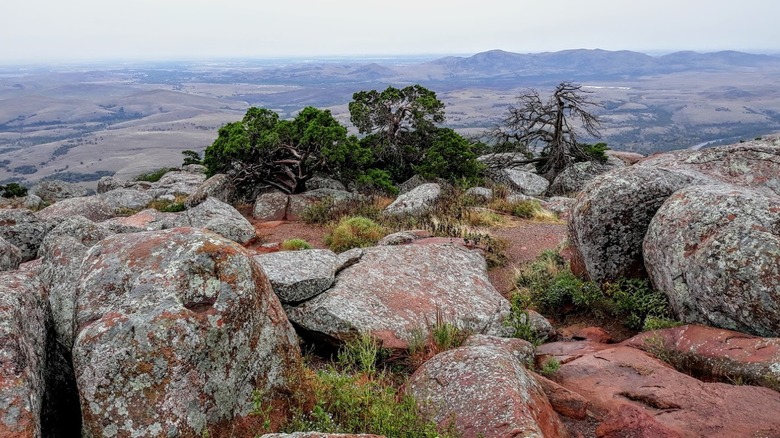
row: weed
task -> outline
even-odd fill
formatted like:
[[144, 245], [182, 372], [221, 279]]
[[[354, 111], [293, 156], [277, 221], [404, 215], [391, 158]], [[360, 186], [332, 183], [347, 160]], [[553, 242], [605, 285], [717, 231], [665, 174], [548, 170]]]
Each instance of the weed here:
[[369, 334], [363, 333], [343, 345], [338, 352], [338, 359], [339, 363], [345, 366], [354, 368], [360, 372], [372, 375], [376, 373], [376, 364], [386, 353], [380, 346], [378, 341]]
[[651, 316], [647, 316], [644, 321], [642, 328], [643, 331], [647, 331], [663, 329], [677, 327], [678, 327], [684, 324], [682, 322], [671, 319], [664, 318], [660, 317]]
[[383, 227], [372, 220], [361, 216], [356, 216], [342, 219], [324, 238], [325, 243], [335, 252], [340, 252], [357, 247], [364, 247], [374, 245], [383, 237], [387, 234], [387, 230]]
[[627, 315], [626, 326], [637, 330], [642, 329], [648, 317], [655, 317], [656, 321], [651, 321], [650, 326], [654, 324], [663, 324], [660, 320], [668, 320], [671, 314], [667, 298], [661, 293], [650, 288], [646, 280], [630, 279], [632, 280], [622, 280], [605, 285], [605, 294], [613, 300], [618, 313]]
[[540, 372], [543, 375], [548, 377], [553, 375], [559, 371], [561, 365], [558, 359], [550, 357], [543, 363]]
[[136, 176], [135, 181], [158, 182], [164, 175], [170, 171], [175, 170], [175, 168], [164, 167], [153, 171]]
[[185, 202], [188, 196], [181, 195], [177, 195], [174, 200], [164, 199], [158, 199], [151, 202], [147, 207], [155, 209], [161, 212], [171, 212], [169, 213], [180, 212], [186, 210]]
[[452, 322], [448, 321], [441, 310], [437, 310], [434, 321], [432, 323], [426, 319], [426, 327], [413, 330], [411, 338], [408, 342], [408, 353], [412, 368], [417, 368], [429, 359], [439, 353], [448, 350], [461, 346], [468, 336], [473, 333], [469, 330], [462, 329]]
[[302, 239], [295, 238], [286, 240], [281, 243], [280, 248], [287, 251], [298, 250], [312, 249], [312, 246], [306, 240]]
[[505, 325], [513, 329], [513, 337], [526, 340], [536, 347], [542, 344], [546, 340], [546, 336], [541, 336], [534, 327], [527, 309], [529, 302], [528, 297], [518, 293], [514, 293], [510, 298], [510, 305], [511, 307], [510, 314], [504, 322]]

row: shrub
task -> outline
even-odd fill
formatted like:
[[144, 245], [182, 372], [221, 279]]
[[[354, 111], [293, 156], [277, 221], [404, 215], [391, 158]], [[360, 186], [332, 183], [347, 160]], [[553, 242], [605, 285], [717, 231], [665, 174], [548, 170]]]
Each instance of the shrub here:
[[373, 193], [377, 192], [389, 194], [394, 196], [398, 194], [399, 190], [393, 183], [391, 175], [388, 171], [379, 169], [370, 169], [356, 178], [356, 184], [358, 188], [361, 192], [368, 192]]
[[555, 358], [548, 358], [542, 365], [540, 372], [543, 375], [548, 377], [553, 375], [559, 371], [561, 365], [559, 361]]
[[297, 250], [312, 249], [312, 246], [306, 240], [302, 239], [295, 238], [293, 239], [289, 239], [282, 242], [281, 246], [280, 246], [282, 250], [286, 250], [288, 251], [293, 250]]
[[[614, 301], [617, 312], [627, 316], [625, 325], [633, 329], [638, 330], [643, 328], [648, 317], [666, 319], [671, 316], [668, 300], [663, 293], [653, 290], [648, 284], [646, 280], [630, 279], [632, 280], [623, 280], [605, 285], [605, 293]], [[660, 323], [657, 319], [654, 323]]]
[[353, 198], [337, 202], [330, 198], [325, 198], [315, 202], [305, 208], [301, 215], [301, 220], [310, 224], [327, 224], [333, 222], [337, 222], [346, 217], [360, 216], [379, 221], [383, 208], [390, 203], [387, 199], [377, 196], [371, 196], [369, 197]]
[[338, 353], [338, 359], [339, 363], [345, 366], [350, 367], [360, 372], [368, 374], [373, 374], [377, 372], [376, 364], [386, 353], [380, 346], [378, 341], [369, 334], [365, 333], [361, 333], [341, 347]]
[[27, 196], [28, 192], [27, 188], [15, 182], [12, 182], [5, 185], [0, 185], [0, 192], [4, 198], [22, 197]]
[[386, 229], [372, 220], [361, 216], [343, 218], [325, 237], [325, 242], [333, 252], [340, 252], [357, 247], [363, 247], [375, 245], [378, 241], [387, 234]]
[[158, 182], [164, 175], [170, 171], [175, 170], [174, 168], [165, 167], [154, 171], [142, 174], [136, 176], [135, 181]]
[[523, 339], [531, 343], [535, 346], [541, 345], [546, 340], [546, 336], [540, 336], [533, 326], [527, 308], [529, 304], [528, 300], [522, 295], [518, 293], [513, 293], [510, 297], [510, 314], [504, 322], [504, 325], [510, 327], [513, 331], [512, 336], [516, 338]]
[[185, 150], [181, 152], [184, 157], [183, 161], [183, 165], [189, 165], [194, 164], [199, 165], [204, 164], [198, 152], [191, 150]]
[[180, 212], [186, 210], [185, 201], [186, 203], [187, 196], [181, 195], [177, 195], [174, 200], [162, 199], [158, 199], [151, 202], [147, 207], [155, 209], [161, 212], [172, 212], [170, 213]]

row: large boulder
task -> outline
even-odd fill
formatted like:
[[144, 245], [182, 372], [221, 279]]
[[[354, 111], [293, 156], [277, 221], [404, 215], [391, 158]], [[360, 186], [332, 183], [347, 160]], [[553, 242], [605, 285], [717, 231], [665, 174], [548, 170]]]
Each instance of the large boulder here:
[[216, 174], [203, 182], [186, 200], [185, 205], [189, 208], [195, 207], [209, 197], [219, 200], [225, 203], [231, 203], [235, 195], [235, 189], [227, 174]]
[[320, 189], [311, 190], [298, 194], [289, 195], [289, 201], [287, 206], [285, 219], [293, 221], [301, 218], [307, 208], [318, 202], [329, 200], [336, 202], [342, 202], [352, 200], [360, 199], [362, 195], [346, 191], [327, 188], [318, 188]]
[[411, 214], [415, 214], [423, 212], [431, 207], [436, 200], [441, 196], [441, 188], [439, 184], [433, 183], [424, 183], [397, 197], [395, 201], [385, 208], [384, 213], [392, 215]]
[[487, 172], [488, 178], [497, 184], [501, 184], [507, 186], [511, 191], [534, 197], [541, 196], [545, 194], [550, 184], [548, 180], [534, 173], [528, 171], [511, 168], [505, 168]]
[[136, 212], [144, 209], [153, 201], [153, 197], [148, 192], [124, 188], [118, 188], [98, 195], [102, 200], [108, 204], [115, 214], [122, 214], [126, 212]]
[[643, 246], [645, 264], [654, 287], [667, 295], [675, 315], [684, 322], [696, 322], [766, 336], [780, 336], [780, 196], [765, 195], [755, 190], [720, 184], [690, 187], [678, 191], [665, 202], [650, 222]]
[[18, 272], [0, 273], [0, 437], [42, 437], [41, 417], [44, 407], [47, 322], [47, 314], [45, 308], [45, 292], [33, 274]]
[[341, 191], [348, 191], [345, 185], [339, 181], [329, 178], [321, 176], [316, 176], [306, 181], [306, 186], [307, 190], [326, 189]]
[[37, 257], [38, 249], [45, 235], [55, 225], [54, 221], [41, 220], [32, 211], [24, 209], [0, 209], [0, 237], [21, 251], [22, 262], [28, 261]]
[[22, 254], [21, 250], [4, 239], [0, 236], [0, 271], [17, 270], [22, 261]]
[[415, 335], [427, 334], [439, 315], [454, 326], [487, 334], [504, 335], [508, 329], [502, 325], [509, 313], [509, 302], [494, 289], [487, 276], [485, 260], [477, 253], [455, 245], [434, 244], [430, 245], [410, 245], [363, 248], [360, 261], [340, 271], [332, 288], [298, 306], [287, 309], [290, 320], [305, 330], [328, 340], [346, 341], [357, 333], [369, 333], [380, 340], [386, 347], [404, 349]]
[[36, 195], [49, 204], [57, 202], [66, 199], [87, 196], [91, 193], [87, 188], [71, 183], [59, 180], [42, 180], [32, 190], [32, 194]]
[[176, 221], [176, 226], [188, 226], [207, 229], [236, 242], [243, 244], [256, 237], [256, 233], [254, 228], [250, 222], [245, 218], [232, 206], [214, 198], [207, 198], [206, 200], [195, 207], [186, 211], [179, 216]]
[[201, 173], [195, 173], [184, 171], [169, 171], [162, 176], [156, 183], [152, 183], [152, 187], [149, 189], [154, 198], [158, 199], [166, 196], [171, 197], [187, 197], [195, 193], [201, 185], [206, 179], [206, 175]]
[[44, 288], [47, 292], [53, 320], [53, 325], [57, 340], [68, 349], [72, 346], [74, 335], [74, 319], [76, 295], [76, 290], [81, 271], [81, 263], [88, 249], [114, 233], [106, 228], [91, 221], [80, 215], [65, 219], [61, 222], [46, 235], [39, 250], [39, 255], [41, 259], [41, 266], [39, 270], [39, 278]]
[[537, 363], [554, 356], [562, 364], [553, 377], [557, 383], [579, 394], [589, 401], [591, 411], [596, 419], [615, 424], [614, 413], [624, 410], [628, 406], [649, 414], [651, 421], [642, 420], [643, 426], [634, 422], [633, 428], [663, 431], [664, 435], [605, 435], [614, 437], [625, 436], [740, 437], [759, 436], [780, 436], [780, 424], [777, 420], [777, 413], [780, 408], [780, 393], [767, 388], [705, 382], [680, 372], [663, 362], [638, 349], [620, 345], [596, 344], [588, 342], [561, 342], [545, 344], [537, 348]]
[[642, 243], [650, 221], [666, 199], [678, 190], [692, 184], [693, 177], [662, 169], [630, 166], [596, 177], [579, 196], [571, 211], [569, 223], [569, 239], [578, 259], [582, 262], [591, 280], [602, 282], [623, 278], [642, 277], [646, 276], [642, 251]]
[[492, 437], [527, 437], [550, 438], [566, 436], [566, 430], [557, 415], [553, 410], [541, 387], [517, 359], [504, 348], [485, 346], [469, 346], [443, 352], [423, 364], [412, 376], [407, 384], [407, 390], [415, 398], [421, 411], [428, 415], [442, 427], [454, 426], [463, 438]]
[[622, 343], [649, 352], [658, 356], [672, 357], [694, 375], [768, 387], [780, 391], [780, 338], [764, 338], [733, 331], [697, 325], [684, 326], [642, 333]]
[[78, 215], [83, 216], [93, 221], [98, 222], [106, 220], [116, 216], [115, 209], [99, 195], [94, 195], [75, 198], [64, 199], [49, 206], [37, 212], [36, 215], [41, 219], [55, 221]]
[[546, 193], [550, 195], [571, 196], [575, 195], [589, 182], [597, 176], [617, 168], [625, 167], [625, 163], [620, 159], [609, 156], [605, 162], [594, 161], [576, 162], [567, 166], [555, 177]]
[[96, 193], [101, 194], [113, 190], [120, 188], [124, 188], [133, 184], [117, 178], [110, 176], [104, 176], [99, 179], [97, 184]]
[[131, 216], [125, 217], [116, 217], [100, 223], [115, 233], [132, 233], [146, 231], [156, 231], [175, 227], [176, 222], [179, 215], [176, 213], [169, 213], [161, 212], [155, 209], [145, 209]]
[[283, 303], [295, 303], [307, 300], [323, 292], [333, 284], [338, 263], [338, 256], [330, 250], [318, 249], [295, 251], [283, 251], [258, 255], [254, 257], [263, 269], [269, 279], [274, 291]]
[[256, 400], [270, 407], [269, 418], [284, 416], [289, 393], [301, 365], [296, 336], [262, 270], [242, 247], [213, 233], [189, 228], [177, 228], [172, 230], [111, 236], [90, 249], [84, 260], [77, 292], [76, 324], [78, 331], [73, 350], [73, 361], [80, 395], [85, 435], [90, 436], [252, 436], [263, 424], [263, 417], [251, 414]]
[[280, 221], [286, 218], [287, 209], [289, 201], [289, 197], [287, 194], [277, 191], [272, 191], [259, 194], [256, 199], [253, 209], [253, 218], [262, 221]]

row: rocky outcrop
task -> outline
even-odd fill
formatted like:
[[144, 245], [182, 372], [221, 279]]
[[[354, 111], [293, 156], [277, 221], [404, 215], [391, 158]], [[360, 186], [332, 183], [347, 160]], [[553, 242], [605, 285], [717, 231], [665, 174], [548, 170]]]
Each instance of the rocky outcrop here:
[[427, 183], [418, 186], [411, 190], [397, 197], [395, 201], [384, 209], [384, 213], [389, 215], [416, 214], [420, 213], [430, 208], [441, 195], [441, 188], [439, 184], [433, 183]]
[[21, 251], [22, 262], [31, 260], [37, 257], [38, 249], [45, 235], [56, 224], [52, 221], [42, 220], [35, 214], [29, 210], [23, 209], [0, 209], [0, 237]]
[[[614, 413], [633, 408], [649, 415], [652, 421], [648, 423], [646, 417], [624, 422], [625, 426], [640, 431], [644, 428], [663, 431], [663, 434], [649, 436], [697, 436], [705, 437], [768, 436], [780, 435], [780, 425], [775, 414], [780, 408], [780, 393], [766, 388], [750, 386], [738, 386], [721, 383], [707, 383], [677, 371], [668, 365], [635, 348], [586, 342], [560, 342], [543, 345], [537, 348], [537, 364], [553, 356], [561, 362], [560, 368], [554, 375], [552, 380], [584, 397], [590, 404], [590, 410], [596, 419], [608, 423], [601, 430], [614, 430]], [[604, 436], [633, 436], [617, 434]]]
[[696, 325], [685, 326], [643, 333], [623, 342], [624, 344], [647, 351], [657, 356], [672, 358], [687, 371], [697, 376], [724, 381], [740, 382], [768, 387], [780, 391], [780, 338], [763, 338], [732, 331]]
[[486, 176], [495, 183], [507, 186], [511, 191], [534, 197], [541, 196], [545, 194], [550, 184], [546, 179], [534, 173], [523, 170], [519, 170], [514, 168], [504, 168], [497, 170], [489, 171]]
[[176, 213], [167, 213], [161, 212], [155, 209], [145, 209], [131, 216], [125, 217], [116, 217], [100, 223], [115, 233], [132, 233], [146, 231], [156, 231], [175, 227], [178, 216]]
[[316, 249], [295, 251], [287, 251], [258, 255], [253, 258], [260, 264], [268, 277], [275, 293], [283, 303], [295, 303], [307, 300], [321, 293], [331, 287], [335, 279], [335, 274], [338, 267], [338, 256], [330, 250]]
[[57, 340], [68, 349], [73, 345], [74, 335], [74, 319], [77, 283], [81, 272], [81, 263], [88, 249], [113, 234], [110, 230], [92, 222], [82, 216], [74, 216], [61, 222], [46, 235], [39, 250], [39, 255], [41, 259], [41, 266], [39, 270], [39, 278], [48, 295], [49, 304], [52, 312], [53, 325]]
[[620, 159], [623, 163], [627, 165], [631, 165], [635, 164], [646, 157], [640, 153], [624, 151], [608, 150], [605, 153], [608, 157]]
[[206, 175], [198, 172], [196, 173], [184, 171], [170, 171], [163, 175], [158, 182], [152, 184], [150, 191], [154, 198], [158, 199], [164, 196], [181, 197], [187, 197], [196, 192], [201, 185], [206, 179]]
[[251, 223], [238, 212], [235, 208], [230, 205], [213, 198], [208, 198], [203, 202], [179, 215], [175, 222], [177, 226], [189, 226], [199, 228], [207, 229], [236, 242], [243, 244], [256, 237], [256, 233], [254, 228]]
[[45, 379], [47, 320], [45, 305], [45, 294], [40, 284], [32, 274], [18, 272], [0, 273], [0, 437], [41, 437], [43, 427], [41, 423], [46, 385]]
[[780, 196], [766, 195], [752, 189], [724, 185], [683, 188], [668, 199], [653, 217], [644, 240], [644, 258], [650, 278], [655, 288], [665, 293], [676, 316], [684, 322], [696, 322], [766, 336], [780, 336], [780, 289], [777, 284], [780, 277]]
[[90, 195], [90, 191], [84, 187], [71, 183], [59, 180], [45, 180], [39, 182], [32, 190], [32, 194], [33, 194], [39, 197], [45, 202], [51, 204], [66, 199], [86, 196]]
[[73, 352], [74, 367], [82, 406], [84, 434], [91, 436], [251, 436], [262, 426], [263, 418], [252, 414], [253, 402], [258, 393], [271, 408], [270, 417], [284, 415], [287, 398], [278, 395], [290, 392], [300, 365], [300, 356], [295, 335], [262, 270], [242, 247], [213, 233], [189, 228], [110, 236], [90, 249], [84, 260], [77, 292], [76, 326], [78, 331]]
[[534, 345], [525, 340], [516, 338], [508, 338], [484, 335], [480, 334], [475, 334], [468, 337], [461, 346], [465, 347], [474, 346], [486, 346], [505, 349], [509, 352], [520, 362], [524, 364], [532, 364], [534, 360]]
[[285, 219], [289, 200], [288, 195], [284, 193], [276, 191], [271, 191], [273, 192], [262, 193], [256, 198], [253, 210], [253, 218], [262, 221], [280, 221]]
[[22, 262], [22, 251], [1, 237], [0, 238], [0, 271], [16, 270]]
[[186, 200], [185, 205], [189, 208], [195, 207], [209, 197], [214, 198], [225, 203], [231, 203], [235, 195], [235, 189], [230, 181], [230, 178], [225, 174], [217, 174], [202, 182], [197, 188]]
[[415, 398], [421, 411], [430, 416], [442, 427], [452, 426], [465, 438], [485, 436], [496, 437], [522, 436], [527, 437], [566, 437], [565, 429], [549, 403], [541, 387], [513, 355], [503, 348], [483, 346], [471, 346], [443, 352], [423, 364], [412, 376], [407, 384], [407, 390]]
[[115, 210], [99, 195], [94, 195], [75, 198], [71, 198], [59, 201], [35, 213], [40, 219], [56, 221], [78, 215], [83, 216], [90, 220], [97, 222], [103, 221], [116, 216]]
[[107, 203], [115, 214], [121, 214], [128, 211], [135, 212], [145, 209], [153, 200], [152, 195], [147, 192], [131, 189], [119, 188], [99, 195], [102, 200]]
[[572, 163], [565, 168], [555, 177], [547, 191], [547, 195], [572, 196], [576, 195], [589, 182], [597, 176], [618, 168], [621, 168], [626, 166], [622, 160], [613, 157], [609, 157], [606, 161], [602, 162], [596, 161], [588, 161]]
[[646, 277], [642, 249], [642, 243], [650, 221], [666, 199], [678, 190], [692, 184], [694, 178], [663, 169], [632, 166], [597, 177], [578, 197], [569, 221], [569, 239], [592, 280], [602, 282], [621, 278]]
[[359, 262], [339, 272], [333, 287], [299, 306], [288, 309], [290, 320], [310, 333], [341, 342], [353, 337], [357, 333], [369, 333], [389, 348], [407, 348], [408, 342], [418, 330], [425, 335], [439, 315], [446, 321], [461, 328], [488, 334], [504, 334], [507, 330], [503, 323], [509, 313], [509, 302], [494, 289], [487, 276], [485, 260], [478, 253], [453, 245], [432, 244], [428, 245], [410, 245], [363, 248], [363, 255]]

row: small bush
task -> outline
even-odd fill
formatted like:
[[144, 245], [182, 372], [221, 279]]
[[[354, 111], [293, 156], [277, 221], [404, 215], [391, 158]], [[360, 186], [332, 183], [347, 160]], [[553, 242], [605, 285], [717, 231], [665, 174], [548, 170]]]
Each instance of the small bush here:
[[361, 333], [349, 342], [345, 343], [340, 349], [338, 353], [338, 359], [339, 363], [345, 366], [350, 367], [360, 372], [368, 374], [373, 374], [377, 372], [376, 364], [382, 357], [386, 355], [376, 339], [369, 334], [365, 333]]
[[335, 252], [341, 252], [352, 248], [361, 247], [365, 247], [374, 245], [383, 237], [387, 234], [386, 229], [372, 220], [361, 216], [354, 216], [356, 217], [345, 218], [340, 221], [324, 239], [329, 248]]
[[158, 182], [164, 175], [170, 171], [176, 169], [167, 167], [165, 168], [161, 168], [157, 170], [136, 176], [135, 181], [154, 182]]
[[385, 170], [375, 169], [369, 169], [364, 173], [357, 177], [356, 184], [359, 190], [362, 192], [376, 193], [376, 192], [393, 195], [394, 196], [398, 194], [399, 190], [393, 183], [391, 174]]
[[305, 240], [296, 238], [294, 239], [289, 239], [282, 242], [281, 246], [280, 246], [282, 250], [290, 251], [299, 250], [312, 249], [312, 245]]
[[523, 339], [529, 342], [535, 346], [541, 345], [546, 340], [546, 336], [540, 336], [532, 325], [529, 313], [527, 309], [529, 304], [528, 299], [519, 293], [514, 293], [510, 298], [510, 314], [504, 322], [504, 325], [510, 327], [513, 331], [512, 336], [516, 338]]
[[553, 375], [559, 371], [561, 365], [559, 361], [555, 358], [548, 358], [542, 365], [540, 372], [543, 375], [548, 377]]
[[5, 185], [0, 185], [0, 193], [2, 197], [7, 198], [22, 197], [27, 196], [28, 192], [27, 188], [15, 182], [12, 182]]
[[333, 222], [337, 222], [346, 217], [360, 216], [375, 220], [380, 219], [383, 208], [387, 206], [391, 201], [386, 198], [379, 196], [371, 196], [340, 201], [336, 201], [329, 197], [315, 202], [307, 207], [301, 214], [301, 220], [310, 224], [327, 224]]
[[178, 195], [174, 200], [162, 199], [158, 199], [151, 202], [147, 207], [155, 209], [161, 212], [167, 212], [171, 213], [180, 212], [186, 210], [186, 206], [185, 204], [187, 197], [182, 195]]
[[191, 150], [185, 150], [181, 152], [184, 157], [183, 161], [183, 165], [189, 165], [193, 164], [202, 166], [203, 162], [198, 152]]
[[633, 280], [623, 280], [605, 285], [605, 292], [614, 302], [618, 313], [627, 315], [626, 326], [636, 330], [642, 329], [648, 317], [667, 319], [671, 316], [668, 300], [663, 293], [653, 290], [645, 280], [631, 279]]

